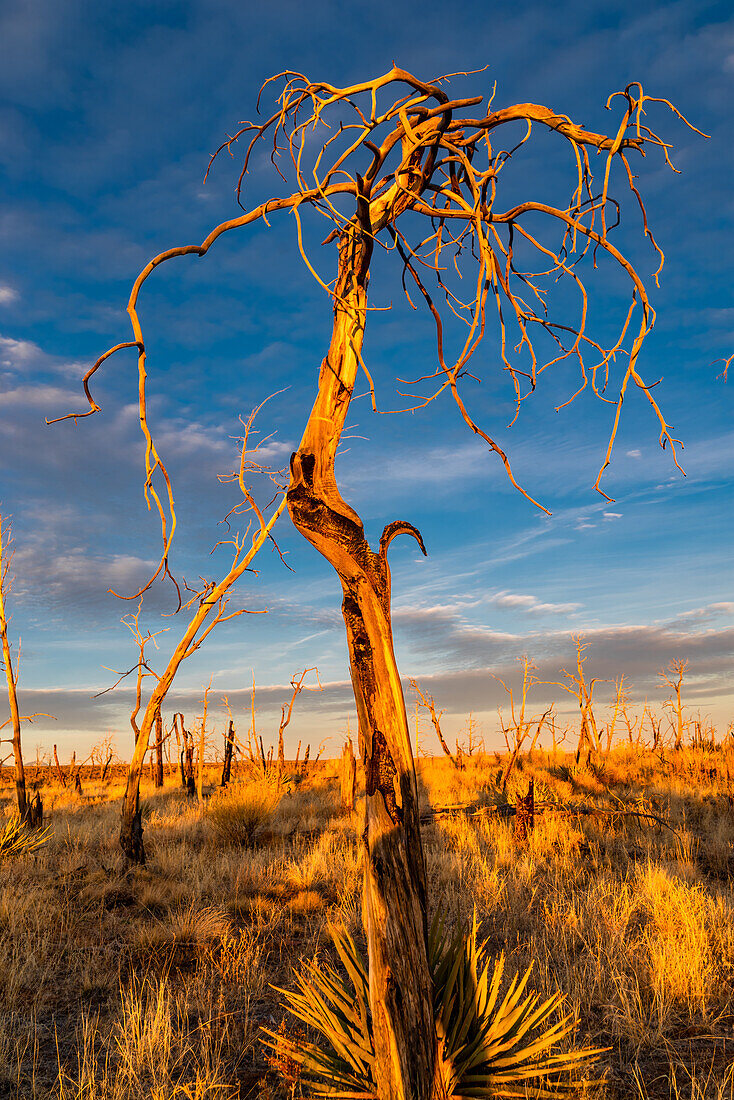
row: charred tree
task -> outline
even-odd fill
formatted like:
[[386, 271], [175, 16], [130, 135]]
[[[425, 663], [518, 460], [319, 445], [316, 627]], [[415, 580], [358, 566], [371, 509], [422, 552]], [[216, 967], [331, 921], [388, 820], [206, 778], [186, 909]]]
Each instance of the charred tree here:
[[229, 784], [231, 777], [232, 760], [235, 747], [235, 733], [233, 721], [230, 719], [224, 740], [224, 757], [221, 781], [221, 787], [225, 787]]

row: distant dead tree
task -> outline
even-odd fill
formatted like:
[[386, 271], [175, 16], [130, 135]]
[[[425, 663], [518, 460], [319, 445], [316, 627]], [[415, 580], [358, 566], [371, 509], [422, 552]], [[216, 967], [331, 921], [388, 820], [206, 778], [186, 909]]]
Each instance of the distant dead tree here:
[[230, 717], [224, 737], [224, 750], [222, 776], [220, 786], [225, 787], [229, 784], [231, 777], [232, 760], [236, 745], [236, 740], [234, 722]]
[[[5, 601], [11, 590], [11, 580], [9, 572], [13, 554], [10, 548], [12, 540], [7, 519], [0, 515], [0, 634], [10, 716], [0, 727], [0, 731], [10, 724], [12, 731], [11, 739], [17, 807], [20, 820], [31, 826], [40, 825], [43, 815], [43, 808], [39, 793], [30, 802], [27, 797], [22, 747], [21, 724], [23, 720], [30, 722], [37, 717], [52, 717], [48, 715], [35, 714], [28, 716], [20, 716], [17, 693], [19, 667], [14, 670], [6, 616]], [[7, 739], [0, 738], [0, 752]], [[0, 767], [5, 761], [0, 758]]]
[[[507, 762], [501, 777], [501, 789], [505, 791], [512, 772], [516, 765], [524, 743], [535, 728], [528, 751], [532, 752], [541, 735], [544, 725], [553, 711], [553, 703], [541, 716], [526, 717], [527, 698], [530, 689], [536, 681], [531, 673], [536, 667], [527, 655], [518, 658], [523, 674], [521, 694], [517, 711], [512, 687], [507, 685], [500, 677], [495, 677], [509, 696], [511, 723], [505, 724], [500, 707], [498, 712], [507, 750]], [[532, 823], [532, 812], [529, 817]]]
[[661, 681], [668, 685], [674, 694], [662, 706], [671, 710], [673, 715], [672, 723], [674, 735], [674, 749], [679, 750], [683, 748], [685, 727], [683, 711], [682, 692], [685, 674], [689, 666], [688, 660], [677, 658], [672, 660], [667, 667], [660, 672]]
[[[236, 475], [244, 500], [229, 515], [242, 509], [254, 515], [244, 535], [235, 534], [223, 543], [235, 547], [229, 568], [221, 581], [203, 581], [201, 588], [193, 592], [181, 609], [189, 612], [191, 616], [162, 673], [158, 674], [145, 662], [144, 648], [155, 636], [138, 629], [138, 614], [124, 618], [134, 635], [139, 649], [138, 663], [120, 675], [113, 688], [132, 673], [136, 673], [136, 694], [131, 723], [135, 732], [135, 744], [128, 772], [127, 786], [122, 805], [120, 843], [124, 853], [134, 863], [145, 863], [145, 857], [139, 799], [139, 786], [145, 757], [150, 745], [151, 730], [181, 664], [198, 649], [218, 624], [246, 613], [246, 608], [226, 613], [229, 600], [228, 592], [249, 568], [256, 555], [271, 537], [271, 530], [286, 507], [285, 496], [279, 493], [279, 502], [268, 519], [255, 500], [245, 479], [247, 473], [262, 473], [265, 469], [256, 459], [257, 444], [251, 445], [249, 439], [255, 417], [262, 404], [244, 422], [244, 433], [241, 440], [240, 467]], [[137, 725], [137, 717], [142, 705], [142, 682], [149, 675], [156, 680], [144, 709], [142, 721]], [[168, 572], [167, 554], [170, 543], [164, 536], [164, 559], [159, 566], [158, 573]], [[155, 500], [162, 509], [159, 497], [153, 492]], [[247, 541], [252, 527], [249, 547]], [[167, 530], [164, 518], [163, 529]]]
[[181, 784], [189, 797], [195, 797], [196, 793], [194, 770], [194, 748], [193, 735], [184, 727], [184, 714], [177, 712], [173, 717], [174, 730], [180, 729], [180, 740], [177, 732], [177, 743], [180, 747], [180, 764]]
[[[163, 787], [164, 781], [164, 770], [163, 747], [164, 743], [163, 724], [161, 711], [159, 706], [155, 719], [155, 754], [154, 783], [155, 787], [159, 789]], [[166, 736], [170, 737], [170, 733]]]
[[611, 719], [607, 726], [606, 733], [606, 737], [605, 756], [610, 753], [620, 716], [624, 716], [628, 704], [629, 694], [629, 690], [625, 683], [626, 676], [624, 674], [614, 680], [615, 688], [615, 696], [613, 706]]
[[304, 682], [308, 672], [314, 672], [318, 686], [317, 690], [322, 691], [318, 668], [313, 667], [304, 669], [298, 678], [295, 674], [291, 680], [292, 694], [289, 704], [283, 704], [281, 708], [281, 717], [278, 734], [278, 774], [281, 775], [285, 765], [284, 742], [284, 732], [291, 720], [293, 709], [296, 699], [304, 688]]
[[108, 734], [103, 738], [91, 746], [89, 758], [93, 770], [95, 766], [98, 768], [98, 779], [103, 780], [110, 766], [116, 757], [115, 744], [115, 740], [112, 734]]
[[595, 685], [603, 681], [598, 678], [594, 678], [587, 682], [584, 669], [584, 664], [589, 643], [584, 643], [581, 635], [573, 635], [577, 658], [576, 672], [569, 672], [564, 668], [560, 670], [566, 678], [566, 682], [541, 682], [553, 686], [558, 686], [576, 698], [578, 703], [580, 714], [580, 723], [579, 738], [576, 756], [578, 761], [583, 752], [601, 752], [602, 746], [593, 708], [593, 694]]
[[[141, 423], [146, 441], [146, 484], [161, 514], [164, 545], [157, 576], [167, 573], [173, 514], [171, 482], [150, 434], [146, 411], [146, 350], [137, 308], [140, 289], [157, 266], [181, 256], [203, 256], [224, 233], [268, 221], [282, 210], [292, 214], [301, 255], [334, 309], [331, 342], [320, 369], [317, 395], [292, 462], [287, 504], [295, 526], [334, 568], [342, 584], [344, 616], [366, 778], [366, 848], [365, 905], [377, 1092], [383, 1100], [429, 1100], [434, 1086], [436, 1048], [427, 947], [426, 872], [421, 840], [416, 778], [401, 683], [393, 650], [388, 550], [395, 536], [408, 533], [425, 553], [420, 533], [407, 521], [388, 523], [374, 551], [365, 538], [362, 520], [339, 492], [333, 466], [360, 370], [364, 374], [377, 410], [376, 388], [363, 354], [371, 264], [376, 249], [398, 262], [408, 297], [408, 283], [435, 322], [437, 366], [410, 383], [406, 408], [417, 410], [445, 394], [452, 398], [464, 423], [497, 455], [513, 485], [531, 499], [517, 483], [503, 448], [472, 416], [463, 393], [472, 358], [487, 329], [487, 306], [496, 308], [501, 364], [512, 382], [518, 414], [546, 368], [563, 361], [577, 361], [581, 378], [571, 403], [587, 387], [610, 405], [612, 424], [595, 488], [610, 460], [624, 400], [631, 382], [649, 403], [677, 466], [677, 442], [638, 366], [640, 353], [655, 316], [644, 281], [609, 236], [621, 212], [610, 191], [614, 163], [641, 209], [643, 233], [663, 261], [649, 226], [629, 157], [657, 148], [669, 163], [668, 145], [647, 125], [646, 108], [657, 101], [633, 83], [609, 102], [621, 106], [619, 123], [610, 135], [590, 131], [550, 108], [526, 102], [497, 109], [481, 95], [451, 98], [443, 76], [428, 83], [395, 65], [383, 75], [341, 88], [288, 71], [265, 83], [281, 88], [274, 111], [263, 121], [247, 122], [219, 149], [229, 151], [240, 138], [248, 142], [237, 187], [238, 200], [252, 158], [265, 142], [287, 193], [258, 203], [214, 228], [202, 243], [172, 248], [151, 259], [135, 281], [128, 306], [134, 338], [107, 350], [84, 376], [90, 415], [98, 410], [88, 380], [113, 353], [132, 346], [138, 350]], [[574, 181], [568, 204], [558, 206], [531, 197], [502, 210], [499, 199], [504, 167], [529, 141], [538, 126], [558, 136], [570, 150]], [[597, 267], [603, 256], [630, 281], [630, 303], [616, 336], [606, 348], [587, 333], [588, 295], [581, 273], [584, 258]], [[302, 216], [309, 211], [327, 220], [326, 243], [336, 243], [335, 271], [322, 278], [305, 250]], [[547, 296], [559, 280], [578, 292], [578, 317], [555, 320]], [[605, 396], [615, 366], [626, 353], [614, 400]], [[137, 755], [124, 820], [135, 814]], [[593, 181], [589, 150], [600, 155], [601, 182]], [[515, 353], [511, 351], [510, 323], [519, 334]]]
[[420, 703], [429, 713], [433, 726], [442, 749], [457, 769], [459, 768], [459, 764], [449, 748], [443, 736], [440, 724], [440, 719], [444, 712], [443, 710], [436, 712], [435, 701], [433, 696], [424, 694], [422, 690], [415, 679], [411, 678], [409, 681], [411, 687], [416, 693], [417, 699]]

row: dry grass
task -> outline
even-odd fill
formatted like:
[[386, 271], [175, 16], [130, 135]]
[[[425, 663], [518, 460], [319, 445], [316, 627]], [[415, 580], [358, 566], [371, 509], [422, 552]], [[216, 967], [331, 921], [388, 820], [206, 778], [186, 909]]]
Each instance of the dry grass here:
[[[60, 787], [43, 787], [51, 834], [38, 852], [0, 862], [0, 1097], [27, 1100], [182, 1100], [285, 1097], [292, 1091], [269, 1065], [256, 1037], [261, 1024], [276, 1029], [283, 1014], [271, 985], [289, 984], [294, 963], [329, 951], [326, 922], [336, 921], [361, 934], [359, 815], [339, 811], [336, 763], [327, 762], [298, 788], [281, 794], [257, 783], [215, 796], [203, 814], [171, 778], [161, 792], [144, 786], [147, 868], [128, 870], [117, 849], [119, 777], [108, 787], [89, 781], [82, 798]], [[496, 813], [501, 762], [494, 756], [473, 757], [461, 774], [444, 758], [419, 762], [422, 798], [426, 804], [486, 807], [486, 813], [437, 817], [423, 830], [431, 894], [456, 919], [467, 919], [475, 906], [492, 951], [506, 951], [509, 973], [533, 962], [535, 986], [547, 995], [560, 985], [581, 1017], [579, 1043], [610, 1047], [600, 1100], [734, 1100], [734, 799], [728, 783], [734, 762], [723, 750], [652, 757], [626, 746], [588, 768], [539, 752], [522, 761], [507, 790], [510, 805], [532, 777], [543, 809], [526, 844], [516, 843], [511, 820]], [[608, 811], [636, 809], [654, 815], [647, 819]], [[10, 817], [10, 789], [5, 787], [3, 807]]]

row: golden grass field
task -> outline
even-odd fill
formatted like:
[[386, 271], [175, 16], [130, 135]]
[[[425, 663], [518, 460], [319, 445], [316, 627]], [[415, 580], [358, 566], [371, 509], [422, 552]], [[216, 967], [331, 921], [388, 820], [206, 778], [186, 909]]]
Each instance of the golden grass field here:
[[[34, 1100], [185, 1100], [298, 1097], [301, 1091], [288, 1063], [273, 1064], [258, 1038], [261, 1026], [278, 1029], [284, 1014], [272, 985], [289, 986], [298, 961], [330, 955], [329, 922], [343, 923], [364, 948], [361, 930], [360, 814], [340, 810], [337, 760], [313, 766], [301, 785], [280, 790], [262, 779], [238, 777], [225, 797], [216, 795], [205, 810], [184, 795], [173, 773], [160, 791], [143, 783], [146, 868], [127, 868], [117, 843], [121, 777], [104, 784], [87, 779], [81, 797], [38, 773], [50, 835], [38, 853], [0, 860], [0, 1098]], [[521, 760], [507, 790], [510, 805], [533, 777], [539, 813], [528, 841], [516, 841], [512, 819], [496, 813], [501, 758], [491, 753], [471, 756], [460, 773], [446, 757], [417, 761], [422, 807], [479, 806], [483, 812], [436, 815], [423, 833], [432, 904], [442, 904], [451, 921], [471, 919], [474, 907], [492, 953], [506, 952], [505, 979], [533, 961], [532, 985], [549, 995], [559, 985], [580, 1020], [574, 1043], [610, 1048], [600, 1063], [606, 1079], [592, 1094], [602, 1100], [629, 1098], [734, 1098], [734, 774], [734, 748], [657, 753], [625, 745], [583, 768], [568, 754], [537, 751]], [[11, 817], [13, 790], [7, 768], [0, 791], [0, 813]], [[220, 770], [211, 768], [208, 777], [212, 792]]]

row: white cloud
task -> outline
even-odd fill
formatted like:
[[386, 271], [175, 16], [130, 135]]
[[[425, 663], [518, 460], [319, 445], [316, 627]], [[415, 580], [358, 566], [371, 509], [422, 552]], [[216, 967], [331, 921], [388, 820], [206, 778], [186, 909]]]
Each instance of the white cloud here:
[[544, 602], [529, 594], [521, 594], [503, 591], [491, 596], [490, 603], [502, 609], [518, 610], [528, 614], [567, 614], [579, 609], [581, 605], [577, 603], [558, 603]]
[[608, 512], [604, 512], [603, 516], [605, 520], [612, 520], [624, 517], [622, 513]]
[[0, 305], [8, 305], [18, 300], [20, 296], [16, 290], [7, 284], [0, 284]]

